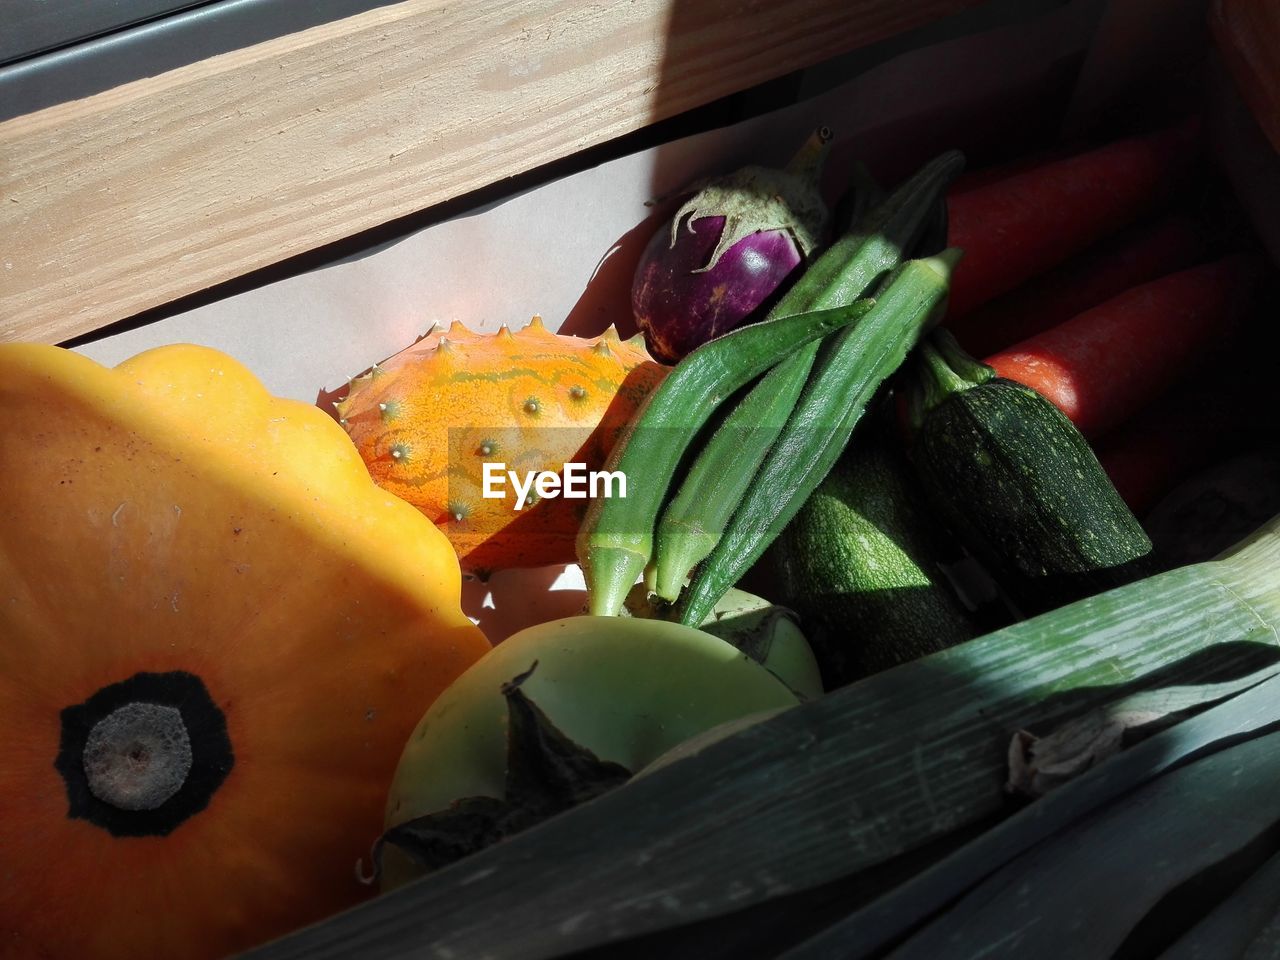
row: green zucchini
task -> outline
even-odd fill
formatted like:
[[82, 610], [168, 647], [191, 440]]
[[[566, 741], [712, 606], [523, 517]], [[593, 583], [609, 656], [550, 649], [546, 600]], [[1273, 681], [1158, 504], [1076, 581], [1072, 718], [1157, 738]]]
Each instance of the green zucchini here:
[[935, 257], [902, 263], [877, 292], [876, 308], [826, 341], [805, 389], [780, 435], [747, 490], [715, 548], [695, 572], [679, 605], [680, 621], [688, 626], [700, 624], [723, 594], [741, 578], [788, 523], [838, 459], [869, 402], [884, 381], [898, 369], [913, 346], [935, 321], [938, 307], [945, 301], [950, 275], [960, 251], [948, 250]]
[[993, 370], [966, 355], [947, 331], [938, 330], [919, 347], [913, 372], [911, 455], [925, 492], [941, 518], [1001, 585], [1022, 614], [1030, 616], [1152, 573], [1151, 541], [1115, 489], [1083, 436], [1056, 406], [1029, 387], [996, 376]]
[[951, 584], [944, 567], [958, 555], [920, 501], [911, 468], [892, 437], [876, 423], [870, 432], [857, 434], [835, 466], [765, 554], [757, 571], [769, 586], [771, 600], [798, 613], [828, 690], [966, 640], [982, 632]]

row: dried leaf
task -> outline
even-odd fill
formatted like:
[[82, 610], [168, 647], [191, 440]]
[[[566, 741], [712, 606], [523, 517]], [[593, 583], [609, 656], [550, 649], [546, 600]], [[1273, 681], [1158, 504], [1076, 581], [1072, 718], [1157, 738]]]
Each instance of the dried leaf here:
[[1174, 687], [1144, 691], [1102, 706], [1062, 725], [1044, 737], [1037, 737], [1025, 731], [1016, 732], [1010, 743], [1008, 791], [1033, 798], [1040, 797], [1140, 739], [1201, 709], [1240, 693], [1280, 673], [1280, 664], [1273, 664], [1246, 676], [1226, 682]]

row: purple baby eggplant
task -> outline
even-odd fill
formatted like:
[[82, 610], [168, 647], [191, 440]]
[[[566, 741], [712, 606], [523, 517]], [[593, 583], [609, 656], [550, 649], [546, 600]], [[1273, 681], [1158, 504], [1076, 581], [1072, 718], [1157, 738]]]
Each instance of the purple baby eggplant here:
[[702, 186], [651, 239], [638, 265], [632, 288], [632, 308], [652, 356], [672, 364], [701, 344], [763, 315], [775, 296], [825, 242], [830, 218], [818, 184], [831, 135], [825, 127], [814, 133], [783, 171], [751, 165]]

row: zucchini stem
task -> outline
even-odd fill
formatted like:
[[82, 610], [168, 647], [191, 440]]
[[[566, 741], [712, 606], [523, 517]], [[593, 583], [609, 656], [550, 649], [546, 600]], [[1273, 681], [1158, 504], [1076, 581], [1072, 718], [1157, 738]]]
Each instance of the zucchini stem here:
[[917, 347], [916, 371], [909, 397], [909, 424], [913, 435], [919, 431], [925, 416], [952, 395], [989, 381], [995, 377], [994, 370], [967, 354], [948, 330], [935, 328]]

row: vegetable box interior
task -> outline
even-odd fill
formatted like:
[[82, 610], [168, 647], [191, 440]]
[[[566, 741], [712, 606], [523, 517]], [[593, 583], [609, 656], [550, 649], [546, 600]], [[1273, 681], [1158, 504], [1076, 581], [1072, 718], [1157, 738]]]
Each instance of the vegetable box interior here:
[[[536, 313], [550, 330], [591, 337], [614, 325], [624, 338], [637, 332], [630, 302], [631, 279], [644, 246], [685, 185], [747, 163], [782, 165], [812, 129], [825, 124], [836, 134], [825, 187], [830, 196], [844, 188], [854, 158], [891, 183], [947, 147], [965, 150], [969, 168], [990, 168], [1031, 153], [1102, 140], [1184, 114], [1189, 103], [1203, 102], [1236, 189], [1246, 191], [1245, 210], [1275, 250], [1272, 191], [1265, 174], [1271, 151], [1245, 116], [1236, 86], [1211, 54], [1205, 3], [1073, 3], [989, 5], [862, 50], [803, 72], [784, 95], [792, 105], [625, 155], [493, 201], [430, 226], [344, 255], [341, 261], [112, 334], [81, 337], [76, 349], [106, 364], [116, 363], [147, 347], [177, 341], [215, 346], [244, 361], [276, 395], [326, 402], [345, 393], [348, 379], [407, 346], [438, 322], [490, 333], [505, 324], [517, 330]], [[581, 577], [573, 570], [501, 571], [486, 584], [467, 583], [469, 611], [495, 640], [532, 623], [582, 608]]]
[[[812, 130], [826, 126], [834, 133], [824, 186], [830, 198], [844, 193], [858, 161], [882, 184], [896, 184], [944, 150], [961, 149], [973, 176], [1200, 117], [1213, 160], [1192, 198], [1209, 229], [1248, 233], [1280, 263], [1280, 160], [1273, 145], [1274, 102], [1249, 85], [1256, 59], [1231, 47], [1230, 6], [1183, 0], [1072, 0], [1065, 2], [940, 5], [946, 16], [867, 46], [852, 34], [823, 40], [822, 61], [788, 77], [782, 103], [765, 111], [734, 105], [743, 117], [719, 126], [715, 111], [694, 115], [685, 128], [654, 124], [645, 134], [522, 176], [518, 192], [490, 184], [482, 194], [450, 199], [428, 184], [415, 209], [412, 177], [395, 188], [409, 217], [376, 229], [353, 212], [351, 239], [316, 258], [203, 290], [168, 277], [183, 270], [184, 256], [138, 265], [131, 278], [105, 277], [100, 313], [91, 295], [55, 280], [0, 287], [12, 309], [5, 339], [59, 341], [108, 367], [164, 343], [199, 343], [238, 358], [272, 394], [330, 408], [355, 378], [441, 324], [459, 323], [476, 334], [523, 327], [536, 315], [552, 331], [593, 338], [614, 325], [624, 339], [637, 332], [630, 302], [632, 279], [645, 246], [690, 183], [750, 163], [781, 166]], [[804, 872], [774, 875], [743, 853], [741, 883], [726, 882], [697, 857], [732, 859], [727, 847], [700, 847], [699, 789], [658, 772], [646, 807], [630, 810], [629, 832], [637, 835], [675, 823], [652, 847], [618, 845], [614, 862], [595, 843], [618, 844], [599, 818], [582, 818], [580, 843], [561, 830], [512, 853], [497, 881], [486, 862], [391, 892], [254, 951], [263, 957], [726, 957], [779, 956], [903, 879], [913, 868], [899, 859], [849, 879], [842, 848], [798, 845], [787, 857], [811, 862]], [[462, 610], [496, 644], [524, 628], [582, 612], [587, 595], [578, 566], [558, 564], [463, 578]], [[863, 945], [794, 956], [882, 956], [893, 935]], [[74, 317], [74, 325], [45, 327], [37, 318], [43, 296]], [[152, 304], [119, 292], [132, 283], [186, 296]], [[653, 858], [674, 863], [668, 886], [642, 887]], [[91, 211], [91, 221], [130, 216], [123, 196]], [[611, 907], [590, 900], [594, 887], [613, 883], [622, 894]], [[269, 215], [252, 226], [249, 246], [273, 242]], [[70, 231], [60, 249], [70, 265], [87, 254]], [[938, 715], [968, 717], [940, 685]], [[819, 5], [795, 15], [821, 33], [827, 12]], [[946, 799], [925, 797], [939, 822], [949, 817]], [[787, 815], [820, 819], [828, 814], [816, 803]], [[244, 255], [244, 268], [267, 266], [276, 256]], [[923, 940], [910, 956], [949, 956]], [[936, 859], [957, 838], [919, 847]], [[30, 184], [23, 182], [7, 206], [12, 217]], [[887, 699], [865, 707], [886, 716], [898, 708]], [[221, 141], [199, 148], [235, 155], [236, 145]], [[342, 240], [342, 228], [326, 222], [324, 240]], [[702, 774], [730, 776], [735, 758]], [[1273, 490], [1253, 492], [1274, 513]], [[654, 134], [669, 129], [684, 135], [654, 143]], [[874, 830], [856, 843], [868, 850], [878, 842]], [[586, 112], [569, 122], [606, 125]], [[929, 715], [916, 701], [902, 716]], [[990, 821], [964, 824], [967, 838]], [[756, 94], [777, 97], [777, 82]], [[918, 794], [930, 783], [918, 768]], [[471, 156], [483, 166], [483, 143]]]

